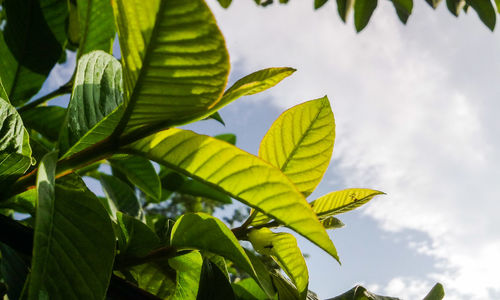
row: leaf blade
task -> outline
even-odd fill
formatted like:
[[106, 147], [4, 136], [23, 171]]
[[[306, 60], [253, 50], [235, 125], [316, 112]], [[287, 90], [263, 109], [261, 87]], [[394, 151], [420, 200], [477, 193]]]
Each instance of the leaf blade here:
[[346, 212], [354, 209], [366, 203], [375, 196], [385, 194], [382, 192], [370, 189], [350, 188], [352, 189], [347, 189], [330, 193], [315, 200], [310, 203], [313, 210], [321, 219], [329, 216]]

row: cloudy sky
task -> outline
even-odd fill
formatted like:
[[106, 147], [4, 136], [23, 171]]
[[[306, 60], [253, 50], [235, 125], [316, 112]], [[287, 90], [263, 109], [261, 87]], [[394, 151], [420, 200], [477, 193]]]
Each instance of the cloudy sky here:
[[[410, 299], [421, 299], [437, 280], [445, 285], [448, 299], [500, 299], [500, 202], [496, 193], [500, 162], [500, 123], [498, 119], [500, 88], [500, 61], [495, 54], [500, 52], [500, 38], [482, 25], [473, 10], [457, 19], [447, 12], [443, 2], [435, 13], [423, 0], [415, 1], [414, 11], [406, 27], [400, 24], [389, 1], [380, 1], [369, 25], [361, 34], [356, 34], [351, 19], [348, 25], [341, 23], [333, 0], [317, 11], [312, 10], [312, 0], [294, 1], [287, 5], [259, 8], [250, 0], [235, 1], [228, 10], [223, 10], [212, 0], [210, 4], [225, 36], [231, 57], [232, 69], [230, 82], [256, 70], [274, 66], [289, 66], [299, 69], [293, 76], [267, 92], [239, 100], [221, 111], [226, 127], [208, 121], [191, 128], [204, 133], [234, 132], [238, 137], [238, 146], [252, 153], [257, 153], [260, 140], [273, 121], [285, 109], [304, 101], [328, 95], [334, 111], [337, 127], [336, 143], [331, 165], [317, 191], [311, 196], [311, 200], [331, 191], [352, 187], [366, 187], [384, 191], [388, 195], [377, 198], [361, 209], [341, 216], [347, 227], [330, 233], [340, 255], [342, 266], [313, 246], [301, 239], [301, 247], [309, 256], [310, 288], [323, 298], [336, 296], [357, 284], [363, 284], [374, 292]], [[70, 63], [54, 70], [45, 91], [55, 89], [70, 76], [75, 64]]]

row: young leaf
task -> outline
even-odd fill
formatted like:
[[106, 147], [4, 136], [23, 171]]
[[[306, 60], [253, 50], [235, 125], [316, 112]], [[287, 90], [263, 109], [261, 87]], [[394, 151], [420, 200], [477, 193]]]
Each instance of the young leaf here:
[[269, 228], [260, 228], [262, 229], [252, 230], [248, 235], [249, 240], [254, 246], [256, 251], [264, 255], [269, 255], [273, 257], [292, 280], [298, 291], [301, 299], [305, 299], [307, 295], [308, 279], [309, 281], [307, 266], [304, 258], [300, 250], [297, 245], [297, 242], [294, 236], [288, 233], [273, 233]]
[[309, 101], [293, 107], [282, 114], [273, 124], [262, 140], [259, 151], [259, 156], [278, 168], [293, 182], [300, 192], [307, 196], [312, 193], [321, 180], [329, 164], [332, 154], [335, 136], [335, 122], [327, 96], [319, 99]]
[[252, 266], [250, 261], [243, 249], [239, 244], [236, 238], [229, 228], [220, 220], [207, 214], [201, 213], [190, 213], [182, 216], [178, 219], [173, 228], [171, 234], [171, 245], [180, 248], [193, 248], [208, 251], [222, 256], [232, 261], [251, 276], [257, 278], [255, 271]]
[[199, 252], [195, 251], [169, 259], [169, 265], [177, 271], [176, 280], [176, 285], [175, 294], [170, 299], [174, 300], [195, 299], [198, 293], [199, 283], [203, 261], [203, 260]]
[[496, 21], [496, 12], [490, 0], [466, 0], [466, 3], [472, 7], [476, 12], [483, 23], [492, 31], [494, 30]]
[[337, 7], [339, 15], [340, 16], [342, 21], [345, 23], [350, 12], [353, 6], [355, 0], [337, 0]]
[[120, 134], [124, 128], [126, 132], [143, 127], [164, 127], [185, 123], [202, 116], [219, 101], [226, 82], [229, 69], [229, 60], [224, 40], [207, 5], [202, 0], [186, 1], [172, 1], [160, 0], [152, 1], [147, 5], [138, 0], [130, 1], [118, 0], [113, 3], [124, 68], [124, 79], [127, 109], [118, 129]]
[[377, 5], [378, 0], [356, 0], [354, 3], [354, 22], [356, 30], [359, 33], [365, 28], [369, 21]]
[[196, 300], [219, 300], [221, 299], [234, 300], [234, 294], [231, 285], [226, 277], [218, 267], [208, 259], [204, 259], [201, 273], [198, 294]]
[[7, 18], [6, 26], [0, 33], [0, 76], [11, 103], [15, 106], [20, 106], [38, 92], [50, 71], [64, 52], [62, 46], [66, 39], [65, 29], [67, 14], [67, 5], [65, 1], [53, 0], [42, 1], [28, 0], [7, 0], [2, 2]]
[[274, 218], [283, 224], [310, 240], [338, 260], [336, 249], [303, 196], [281, 171], [258, 158], [227, 143], [208, 136], [200, 135], [190, 131], [173, 128], [158, 133], [138, 141], [124, 148], [124, 152], [146, 156], [148, 158], [186, 175], [211, 185], [245, 204]]
[[441, 283], [436, 283], [431, 290], [423, 299], [424, 300], [440, 300], [444, 298], [445, 294], [444, 289]]
[[368, 189], [353, 188], [344, 190], [332, 192], [313, 201], [310, 204], [313, 210], [318, 216], [321, 219], [334, 215], [346, 212], [354, 209], [366, 203], [375, 196], [385, 194], [379, 191]]
[[136, 156], [127, 156], [125, 157], [115, 157], [108, 160], [113, 168], [115, 168], [125, 174], [128, 180], [135, 185], [145, 193], [156, 200], [159, 200], [161, 196], [161, 186], [160, 179], [153, 166], [149, 160]]
[[61, 134], [60, 145], [61, 152], [66, 152], [69, 148], [83, 138], [86, 133], [107, 116], [113, 112], [123, 101], [122, 82], [122, 72], [120, 63], [112, 56], [102, 51], [95, 51], [81, 57], [78, 62], [78, 65], [74, 81], [74, 85], [67, 113], [67, 127], [62, 128], [68, 132]]
[[97, 198], [88, 190], [80, 179], [73, 177], [69, 183], [55, 185], [54, 181], [57, 152], [51, 152], [44, 157], [40, 164], [37, 180], [38, 200], [34, 238], [32, 269], [29, 285], [29, 299], [38, 299], [58, 294], [63, 299], [104, 299], [112, 271], [115, 248], [115, 238], [109, 217]]
[[450, 12], [457, 17], [458, 17], [460, 12], [464, 7], [466, 2], [464, 1], [466, 0], [446, 0], [447, 7]]
[[113, 20], [113, 11], [109, 0], [76, 0], [77, 5], [79, 30], [80, 30], [79, 35], [80, 38], [78, 42], [79, 46], [77, 58], [94, 50], [101, 50], [111, 54], [113, 42], [115, 35], [115, 28]]
[[100, 180], [103, 187], [105, 193], [107, 197], [110, 202], [111, 211], [113, 212], [113, 208], [122, 212], [126, 213], [132, 217], [141, 218], [143, 213], [140, 202], [135, 195], [133, 190], [125, 183], [116, 177], [105, 174], [100, 174]]

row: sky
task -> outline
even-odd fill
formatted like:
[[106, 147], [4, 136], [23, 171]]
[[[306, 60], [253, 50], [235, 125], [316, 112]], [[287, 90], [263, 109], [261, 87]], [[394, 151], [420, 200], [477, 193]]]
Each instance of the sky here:
[[[288, 4], [259, 8], [250, 0], [234, 1], [228, 10], [221, 9], [215, 0], [209, 2], [225, 37], [232, 64], [230, 82], [262, 68], [284, 66], [297, 68], [297, 72], [274, 88], [263, 93], [239, 99], [221, 111], [226, 127], [208, 120], [189, 127], [197, 132], [212, 134], [230, 132], [237, 134], [239, 147], [256, 155], [260, 141], [278, 115], [295, 104], [328, 95], [336, 119], [336, 140], [331, 164], [316, 192], [310, 196], [309, 201], [332, 191], [352, 187], [364, 187], [384, 191], [387, 195], [376, 198], [361, 209], [339, 216], [347, 227], [329, 232], [342, 260], [341, 266], [315, 246], [299, 238], [300, 247], [307, 253], [311, 289], [322, 298], [334, 297], [360, 283], [375, 293], [409, 299], [421, 299], [437, 281], [443, 283], [448, 299], [500, 299], [500, 205], [496, 193], [500, 162], [500, 122], [497, 117], [499, 92], [500, 62], [494, 55], [500, 52], [500, 37], [484, 26], [473, 11], [456, 18], [449, 14], [443, 2], [435, 12], [422, 0], [415, 1], [413, 13], [405, 27], [400, 23], [389, 1], [380, 1], [370, 23], [362, 33], [356, 34], [351, 19], [344, 25], [337, 16], [335, 1], [330, 1], [318, 11], [313, 10], [312, 0], [292, 1]], [[74, 62], [54, 68], [45, 91], [56, 88], [72, 74]]]

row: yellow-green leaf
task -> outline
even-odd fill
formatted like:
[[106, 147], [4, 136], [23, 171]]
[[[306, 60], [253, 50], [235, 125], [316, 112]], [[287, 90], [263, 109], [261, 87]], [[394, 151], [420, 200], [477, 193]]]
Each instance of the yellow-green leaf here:
[[294, 236], [288, 233], [273, 233], [269, 228], [263, 228], [250, 231], [248, 235], [250, 241], [254, 246], [256, 251], [263, 255], [269, 255], [275, 259], [280, 266], [292, 280], [296, 287], [300, 295], [301, 299], [305, 299], [307, 295], [308, 279], [308, 272], [305, 260], [300, 250], [297, 245], [297, 242]]
[[374, 196], [384, 194], [383, 192], [369, 189], [353, 188], [351, 189], [347, 189], [330, 193], [315, 200], [310, 203], [313, 210], [318, 216], [320, 219], [329, 216], [346, 212], [354, 209], [366, 203], [374, 197]]
[[165, 127], [185, 123], [202, 115], [217, 103], [225, 87], [229, 70], [229, 60], [223, 37], [208, 6], [201, 0], [154, 0], [145, 2], [140, 0], [115, 0], [113, 5], [122, 55], [127, 109], [116, 133], [146, 127]]
[[259, 151], [259, 156], [281, 170], [295, 185], [306, 196], [312, 193], [321, 180], [329, 164], [332, 154], [335, 136], [335, 121], [327, 96], [309, 101], [293, 107], [283, 113], [273, 124], [262, 140]]
[[232, 197], [270, 216], [310, 240], [338, 260], [335, 247], [304, 197], [281, 171], [260, 159], [230, 144], [212, 137], [197, 134], [191, 131], [172, 128], [142, 139], [124, 148], [123, 152], [142, 155], [179, 172], [208, 184], [226, 193]]

